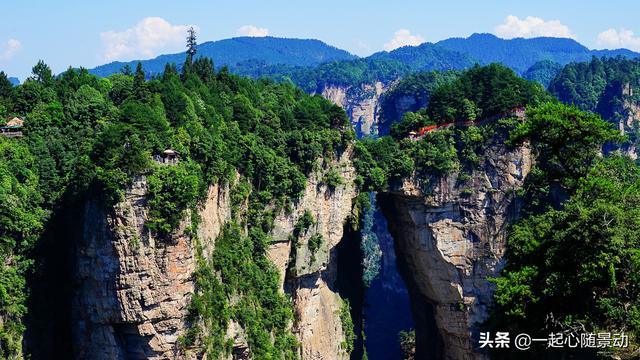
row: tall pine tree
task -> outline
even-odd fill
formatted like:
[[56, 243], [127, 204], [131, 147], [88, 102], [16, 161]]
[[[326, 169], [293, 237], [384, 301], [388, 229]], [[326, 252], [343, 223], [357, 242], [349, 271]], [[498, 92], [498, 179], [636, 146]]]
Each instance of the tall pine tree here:
[[133, 97], [137, 100], [143, 102], [149, 98], [150, 94], [145, 81], [145, 74], [141, 62], [138, 62], [136, 68], [133, 85]]
[[188, 76], [192, 70], [193, 60], [197, 51], [197, 39], [195, 29], [191, 26], [188, 31], [187, 39], [187, 46], [186, 59], [182, 71], [182, 76], [183, 82]]

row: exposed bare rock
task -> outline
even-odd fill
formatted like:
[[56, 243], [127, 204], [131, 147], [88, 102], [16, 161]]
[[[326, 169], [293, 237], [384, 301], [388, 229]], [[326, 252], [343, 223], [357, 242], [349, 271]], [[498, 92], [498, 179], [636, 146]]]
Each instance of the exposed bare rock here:
[[[183, 231], [189, 224], [187, 220], [169, 240], [160, 240], [153, 237], [143, 225], [147, 217], [146, 198], [146, 180], [141, 176], [126, 192], [125, 199], [109, 212], [94, 202], [87, 204], [85, 217], [83, 242], [77, 248], [76, 288], [74, 298], [74, 321], [77, 325], [74, 337], [75, 354], [77, 359], [163, 359], [184, 357], [178, 352], [177, 341], [186, 329], [185, 319], [194, 287], [192, 276], [195, 268], [194, 251], [190, 237]], [[220, 233], [223, 223], [230, 217], [229, 192], [227, 187], [212, 186], [201, 212], [203, 221], [200, 227], [200, 233], [205, 249], [212, 249], [213, 241]]]
[[[196, 265], [194, 245], [186, 229], [191, 225], [187, 215], [180, 228], [168, 239], [156, 239], [144, 226], [147, 216], [146, 179], [140, 176], [127, 191], [123, 201], [110, 210], [90, 201], [86, 208], [83, 238], [77, 249], [76, 288], [74, 296], [74, 321], [78, 324], [74, 336], [74, 351], [77, 359], [173, 359], [196, 358], [196, 353], [182, 354], [177, 341], [188, 330], [185, 321], [194, 287], [193, 274]], [[293, 329], [300, 341], [303, 359], [339, 359], [347, 357], [342, 348], [343, 335], [339, 312], [343, 303], [335, 288], [337, 269], [335, 247], [342, 238], [343, 226], [351, 210], [351, 204], [356, 192], [354, 185], [355, 171], [351, 162], [352, 152], [350, 147], [337, 160], [324, 164], [310, 177], [304, 194], [291, 212], [282, 212], [275, 221], [274, 238], [280, 241], [273, 244], [268, 254], [280, 272], [284, 291], [291, 250], [289, 236], [298, 218], [307, 210], [313, 214], [315, 224], [299, 238], [299, 245], [295, 250], [297, 262], [292, 266], [294, 276], [288, 279], [287, 288], [293, 299], [296, 317]], [[201, 220], [197, 233], [205, 257], [210, 256], [224, 224], [231, 216], [229, 188], [213, 185], [199, 211]], [[230, 322], [226, 337], [234, 341], [230, 359], [251, 359], [251, 352], [240, 324]], [[343, 181], [333, 189], [321, 182], [328, 170], [338, 171]], [[319, 248], [312, 253], [307, 242], [316, 234], [323, 238]]]
[[[292, 296], [295, 310], [294, 332], [300, 341], [303, 359], [331, 360], [349, 358], [342, 347], [344, 336], [339, 314], [343, 302], [336, 291], [337, 265], [336, 245], [343, 239], [343, 227], [351, 211], [352, 201], [356, 195], [356, 190], [354, 185], [355, 171], [351, 162], [352, 151], [350, 147], [338, 160], [320, 166], [321, 169], [310, 176], [305, 192], [291, 213], [284, 212], [277, 216], [274, 225], [273, 237], [276, 242], [269, 250], [269, 255], [283, 275], [287, 275], [287, 283], [283, 285]], [[300, 237], [295, 253], [296, 264], [289, 265], [291, 246], [289, 237], [297, 221], [305, 211], [310, 211], [315, 221], [314, 225]], [[341, 174], [342, 183], [333, 189], [322, 183], [323, 175], [332, 168]], [[321, 235], [323, 240], [315, 254], [310, 253], [308, 243], [309, 239], [316, 234]]]
[[[634, 91], [636, 91], [631, 84], [622, 85], [621, 94], [623, 100], [621, 104], [615, 106], [611, 113], [619, 114], [620, 116], [612, 120], [617, 121], [617, 127], [623, 135], [634, 133], [640, 121], [640, 103], [636, 100], [634, 100]], [[638, 159], [637, 139], [636, 141], [627, 144], [623, 144], [620, 148], [622, 152], [628, 155], [634, 160]]]
[[[457, 181], [457, 174], [434, 180], [430, 186], [419, 179], [408, 180], [393, 192], [380, 195], [380, 204], [389, 222], [389, 228], [395, 239], [401, 270], [409, 288], [416, 322], [417, 351], [416, 358], [429, 358], [425, 352], [427, 348], [446, 359], [481, 359], [486, 356], [475, 350], [477, 326], [487, 319], [494, 289], [486, 279], [497, 275], [503, 267], [507, 226], [517, 217], [519, 207], [515, 197], [515, 190], [521, 188], [533, 162], [530, 149], [526, 146], [510, 150], [502, 145], [493, 145], [486, 153], [478, 171], [474, 171], [469, 181]], [[438, 335], [431, 332], [427, 322], [435, 320]]]
[[342, 107], [347, 113], [357, 133], [361, 135], [365, 136], [377, 133], [377, 126], [380, 114], [380, 102], [382, 94], [388, 89], [388, 86], [380, 82], [372, 84], [363, 84], [358, 87], [348, 87], [331, 85], [324, 88], [321, 95], [329, 100]]

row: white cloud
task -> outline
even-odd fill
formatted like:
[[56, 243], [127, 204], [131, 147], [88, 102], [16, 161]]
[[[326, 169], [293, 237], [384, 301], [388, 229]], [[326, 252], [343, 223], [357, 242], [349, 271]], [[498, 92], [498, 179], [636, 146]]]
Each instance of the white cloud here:
[[503, 24], [497, 25], [494, 29], [495, 34], [500, 37], [508, 39], [515, 38], [549, 37], [570, 38], [574, 38], [576, 37], [567, 26], [563, 24], [558, 20], [551, 20], [547, 21], [537, 17], [529, 16], [524, 19], [521, 19], [513, 15], [508, 15]]
[[627, 48], [636, 51], [640, 51], [640, 36], [636, 36], [633, 31], [625, 29], [616, 30], [616, 29], [611, 28], [598, 34], [597, 39], [597, 46], [604, 48]]
[[9, 38], [6, 43], [0, 45], [0, 60], [8, 60], [12, 58], [17, 52], [21, 50], [22, 46], [21, 42], [18, 40], [13, 38]]
[[384, 50], [390, 51], [400, 47], [407, 46], [415, 46], [419, 45], [425, 41], [420, 35], [415, 35], [411, 34], [410, 30], [406, 29], [400, 29], [395, 32], [393, 38], [388, 42], [384, 44]]
[[120, 60], [129, 60], [137, 58], [150, 58], [162, 51], [175, 51], [185, 44], [185, 39], [190, 25], [173, 25], [164, 19], [159, 17], [148, 17], [143, 19], [131, 28], [118, 32], [112, 30], [100, 33], [100, 36], [104, 45], [104, 51], [102, 55], [103, 60], [107, 61]]
[[237, 34], [241, 36], [260, 37], [264, 37], [269, 35], [269, 30], [266, 28], [259, 28], [253, 25], [244, 25], [239, 28], [238, 27]]

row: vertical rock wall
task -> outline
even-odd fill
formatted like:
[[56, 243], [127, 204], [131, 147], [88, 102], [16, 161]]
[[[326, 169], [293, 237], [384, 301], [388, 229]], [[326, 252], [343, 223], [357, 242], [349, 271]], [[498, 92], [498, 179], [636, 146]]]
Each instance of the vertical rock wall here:
[[[515, 191], [522, 187], [525, 178], [531, 168], [532, 160], [530, 149], [525, 147], [509, 150], [503, 145], [494, 145], [486, 153], [479, 169], [474, 171], [469, 181], [458, 182], [456, 174], [438, 179], [432, 179], [432, 185], [425, 191], [420, 190], [427, 185], [417, 179], [407, 180], [401, 187], [390, 193], [380, 195], [380, 204], [389, 223], [389, 228], [396, 241], [397, 254], [403, 274], [409, 288], [416, 325], [417, 347], [417, 358], [424, 359], [438, 358], [453, 359], [482, 359], [484, 355], [475, 351], [475, 338], [479, 324], [486, 320], [492, 299], [493, 288], [486, 278], [496, 276], [504, 265], [503, 258], [508, 225], [518, 216], [518, 205], [515, 199]], [[437, 334], [429, 330], [435, 326]]]
[[[73, 298], [74, 350], [77, 359], [173, 359], [190, 357], [179, 352], [177, 341], [188, 330], [185, 321], [194, 287], [193, 274], [196, 265], [194, 244], [185, 230], [190, 224], [187, 216], [180, 228], [169, 240], [155, 239], [144, 226], [147, 217], [146, 180], [142, 177], [137, 179], [126, 192], [124, 200], [109, 211], [90, 201], [85, 212], [83, 237], [76, 250], [77, 265], [74, 281], [76, 285]], [[350, 214], [352, 201], [356, 194], [354, 183], [355, 171], [351, 162], [352, 151], [349, 147], [337, 160], [321, 164], [308, 180], [305, 192], [291, 212], [282, 212], [275, 220], [273, 235], [275, 241], [268, 253], [281, 274], [282, 289], [291, 295], [295, 309], [294, 332], [301, 344], [303, 359], [348, 359], [343, 344], [344, 335], [339, 314], [342, 304], [336, 285], [337, 271], [336, 245], [342, 240], [344, 223]], [[229, 188], [213, 185], [199, 211], [202, 220], [198, 228], [198, 237], [202, 244], [204, 256], [209, 256], [215, 248], [215, 240], [231, 215]], [[311, 211], [315, 224], [301, 236], [296, 249], [296, 264], [289, 265], [292, 244], [289, 237], [297, 220], [306, 210]], [[342, 179], [339, 185], [332, 189], [322, 182], [328, 170], [338, 171]], [[323, 236], [321, 245], [312, 255], [307, 242], [315, 234]], [[237, 340], [243, 332], [238, 324], [231, 323], [228, 336]], [[237, 348], [243, 350], [240, 358], [251, 358], [245, 343], [239, 343]]]
[[340, 106], [346, 111], [356, 132], [359, 137], [377, 134], [377, 128], [380, 112], [380, 101], [383, 94], [389, 87], [381, 82], [376, 82], [373, 84], [364, 84], [358, 87], [351, 87], [337, 86], [333, 85], [325, 87], [321, 93], [322, 96]]
[[[294, 332], [301, 343], [302, 358], [319, 360], [348, 359], [343, 345], [344, 333], [339, 313], [343, 303], [337, 288], [337, 245], [343, 238], [343, 227], [351, 212], [352, 202], [356, 195], [356, 191], [354, 183], [355, 171], [351, 162], [352, 151], [349, 147], [338, 160], [320, 165], [321, 169], [310, 176], [305, 192], [291, 213], [281, 213], [275, 220], [273, 235], [275, 243], [269, 250], [269, 256], [282, 273], [283, 288], [292, 296], [295, 312]], [[289, 237], [297, 221], [308, 210], [316, 223], [302, 234], [297, 247], [293, 250]], [[337, 170], [342, 179], [341, 184], [332, 189], [322, 182], [323, 175], [331, 169]], [[309, 249], [308, 240], [315, 235], [321, 235], [323, 239], [319, 249], [313, 255]], [[295, 252], [295, 264], [289, 264], [291, 251]]]
[[[195, 268], [194, 248], [190, 237], [185, 232], [188, 221], [168, 240], [155, 239], [143, 226], [147, 217], [146, 198], [146, 182], [144, 178], [138, 178], [127, 191], [124, 200], [109, 211], [91, 201], [87, 206], [84, 222], [84, 233], [82, 241], [77, 248], [77, 267], [74, 280], [76, 287], [73, 300], [74, 350], [77, 359], [162, 359], [183, 357], [177, 351], [177, 341], [186, 331], [185, 320], [194, 286], [192, 274]], [[212, 185], [201, 212], [203, 219], [200, 229], [205, 248], [211, 248], [223, 225], [230, 215], [229, 189]]]

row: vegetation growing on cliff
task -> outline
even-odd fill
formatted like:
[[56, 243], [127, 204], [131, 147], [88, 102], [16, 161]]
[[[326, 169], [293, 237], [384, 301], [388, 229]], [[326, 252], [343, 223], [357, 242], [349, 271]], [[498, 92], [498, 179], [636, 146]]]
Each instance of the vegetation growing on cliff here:
[[[527, 201], [524, 209], [525, 217], [514, 225], [508, 240], [507, 265], [501, 277], [494, 279], [497, 288], [495, 295], [497, 305], [489, 325], [497, 331], [523, 332], [546, 337], [549, 332], [565, 331], [574, 335], [587, 331], [626, 332], [634, 343], [639, 333], [640, 293], [636, 288], [638, 269], [637, 252], [640, 229], [638, 214], [640, 207], [640, 169], [630, 159], [616, 155], [600, 158], [596, 155], [604, 142], [620, 140], [619, 133], [596, 115], [563, 105], [547, 105], [530, 111], [527, 122], [521, 125], [511, 136], [514, 143], [530, 140], [538, 159], [528, 178], [522, 195]], [[539, 357], [543, 348], [524, 354], [519, 352], [517, 356]], [[504, 351], [496, 352], [496, 356], [516, 356]]]
[[226, 351], [228, 356], [229, 349], [226, 337], [229, 321], [233, 320], [242, 326], [253, 357], [261, 359], [296, 359], [298, 342], [289, 331], [289, 327], [293, 320], [293, 311], [289, 299], [279, 292], [280, 283], [279, 274], [272, 262], [267, 257], [265, 251], [269, 243], [268, 229], [265, 225], [252, 227], [247, 237], [238, 224], [233, 223], [226, 226], [222, 234], [216, 241], [216, 247], [209, 262], [201, 257], [196, 275], [197, 289], [191, 305], [191, 320], [194, 326], [183, 342], [186, 348], [196, 345], [206, 352], [210, 359], [216, 359]]
[[[635, 87], [640, 86], [640, 59], [631, 60], [622, 58], [610, 58], [600, 59], [595, 57], [589, 62], [573, 63], [565, 66], [549, 85], [549, 91], [563, 102], [568, 104], [572, 104], [583, 110], [597, 112], [606, 119], [613, 119], [614, 113], [608, 113], [607, 109], [616, 109], [615, 102], [621, 103], [623, 86], [629, 84]], [[635, 96], [636, 100], [640, 99], [640, 92]]]
[[[425, 179], [444, 175], [459, 169], [467, 171], [472, 170], [479, 162], [479, 156], [496, 134], [504, 133], [515, 127], [517, 121], [509, 112], [516, 107], [533, 106], [552, 99], [541, 86], [519, 78], [510, 70], [498, 64], [483, 67], [476, 66], [464, 72], [454, 80], [446, 82], [432, 92], [428, 106], [416, 112], [405, 113], [401, 122], [394, 124], [391, 128], [391, 136], [383, 137], [377, 140], [364, 139], [356, 147], [357, 158], [354, 163], [359, 174], [359, 180], [364, 190], [381, 190], [405, 177], [416, 174]], [[453, 126], [425, 133], [420, 139], [414, 140], [409, 138], [410, 132], [428, 125], [458, 121], [479, 120], [492, 120], [481, 126]]]
[[[426, 107], [433, 92], [442, 85], [449, 83], [456, 79], [459, 74], [454, 71], [449, 71], [443, 72], [434, 71], [411, 74], [401, 79], [398, 83], [385, 93], [381, 103], [380, 133], [384, 135], [388, 134], [391, 126], [401, 120], [403, 114], [398, 111], [400, 110], [407, 112], [416, 112], [422, 108]], [[410, 102], [405, 105], [402, 98], [408, 98]], [[402, 107], [398, 108], [400, 104], [408, 107], [406, 108]]]
[[341, 344], [342, 350], [347, 354], [351, 354], [354, 349], [356, 337], [355, 332], [355, 328], [351, 316], [351, 307], [349, 302], [345, 298], [340, 309], [339, 317], [341, 321], [342, 327], [342, 331], [344, 335], [344, 339]]
[[416, 343], [415, 334], [415, 330], [410, 330], [408, 331], [401, 331], [398, 336], [399, 341], [402, 354], [402, 360], [415, 360], [415, 349]]
[[22, 143], [14, 144], [0, 136], [0, 256], [1, 260], [0, 265], [0, 358], [11, 358], [22, 352], [22, 334], [25, 330], [23, 319], [27, 311], [25, 304], [27, 295], [25, 280], [25, 276], [33, 262], [29, 257], [29, 252], [35, 244], [43, 228], [43, 224], [46, 219], [47, 213], [41, 206], [42, 201], [37, 174], [33, 169], [34, 159], [26, 145]]
[[[210, 60], [201, 58], [193, 62], [188, 59], [180, 74], [172, 64], [159, 76], [147, 81], [140, 65], [133, 74], [116, 74], [101, 80], [84, 70], [71, 69], [55, 77], [42, 61], [34, 67], [32, 77], [18, 87], [4, 86], [0, 77], [0, 104], [5, 116], [19, 116], [25, 119], [25, 137], [11, 140], [0, 138], [1, 206], [4, 219], [0, 226], [5, 261], [0, 278], [0, 305], [7, 316], [2, 319], [2, 348], [7, 358], [19, 353], [26, 294], [24, 274], [32, 268], [28, 250], [36, 243], [47, 211], [55, 211], [63, 199], [76, 198], [80, 207], [86, 198], [100, 199], [107, 209], [120, 200], [127, 186], [140, 175], [147, 177], [149, 218], [145, 226], [160, 238], [167, 239], [179, 226], [189, 209], [193, 210], [206, 195], [208, 186], [215, 182], [237, 182], [235, 215], [244, 214], [250, 232], [244, 235], [232, 226], [226, 230], [210, 264], [201, 263], [196, 274], [197, 292], [193, 307], [193, 325], [206, 324], [213, 336], [198, 338], [193, 332], [184, 341], [219, 349], [227, 347], [215, 338], [229, 320], [234, 320], [245, 328], [252, 353], [260, 358], [295, 358], [297, 344], [290, 335], [291, 307], [287, 300], [275, 290], [279, 287], [278, 274], [263, 254], [270, 240], [267, 235], [274, 210], [282, 209], [297, 199], [306, 184], [306, 178], [321, 157], [331, 158], [344, 149], [354, 136], [344, 111], [319, 96], [310, 96], [294, 86], [265, 80], [257, 82], [231, 75], [225, 70], [215, 71]], [[157, 161], [168, 148], [180, 155], [176, 163]], [[327, 180], [334, 185], [340, 180], [331, 175]], [[316, 238], [309, 246], [317, 247], [321, 240]], [[229, 303], [230, 297], [238, 297], [238, 303]], [[233, 264], [238, 269], [227, 269], [225, 263]]]

